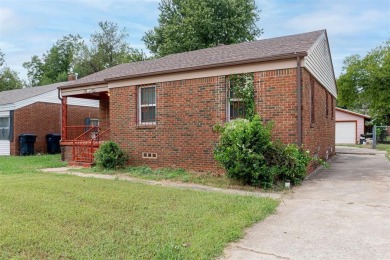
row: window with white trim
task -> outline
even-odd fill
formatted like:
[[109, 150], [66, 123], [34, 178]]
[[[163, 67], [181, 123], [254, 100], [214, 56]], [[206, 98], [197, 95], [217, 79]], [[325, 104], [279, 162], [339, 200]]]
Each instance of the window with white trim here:
[[227, 113], [227, 117], [228, 121], [233, 120], [239, 118], [245, 118], [245, 103], [243, 98], [237, 90], [245, 85], [246, 79], [244, 76], [237, 76], [233, 79], [232, 78], [228, 79], [228, 96]]
[[10, 122], [9, 117], [0, 117], [0, 140], [8, 140], [9, 138]]
[[96, 139], [98, 135], [99, 131], [99, 119], [94, 118], [90, 118], [90, 126], [92, 127], [91, 136], [92, 139]]
[[138, 123], [142, 125], [155, 124], [156, 122], [156, 87], [154, 86], [142, 86], [144, 87], [139, 87], [138, 92]]
[[99, 126], [99, 119], [91, 118], [90, 119], [90, 126]]

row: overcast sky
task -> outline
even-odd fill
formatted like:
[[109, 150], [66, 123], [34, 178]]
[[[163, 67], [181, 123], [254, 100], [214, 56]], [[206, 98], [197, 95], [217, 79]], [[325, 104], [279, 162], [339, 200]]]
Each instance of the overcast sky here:
[[[6, 64], [18, 72], [21, 78], [27, 79], [26, 72], [22, 66], [23, 62], [30, 61], [33, 55], [41, 56], [45, 52], [59, 39], [68, 34], [79, 34], [88, 42], [91, 33], [98, 31], [98, 21], [109, 21], [116, 22], [121, 28], [126, 27], [130, 34], [128, 41], [132, 47], [146, 49], [141, 39], [145, 32], [157, 25], [157, 20], [159, 13], [158, 6], [159, 0], [0, 0], [0, 49], [5, 55]], [[342, 72], [342, 62], [346, 56], [354, 54], [364, 55], [370, 50], [380, 45], [390, 38], [390, 0], [256, 0], [257, 6], [261, 11], [258, 26], [265, 31], [258, 39], [269, 38], [323, 29], [327, 29], [336, 77]]]

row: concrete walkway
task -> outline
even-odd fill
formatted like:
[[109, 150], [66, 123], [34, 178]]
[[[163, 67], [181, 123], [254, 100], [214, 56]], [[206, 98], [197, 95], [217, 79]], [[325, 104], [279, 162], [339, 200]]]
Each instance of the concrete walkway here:
[[183, 189], [197, 190], [209, 192], [219, 192], [229, 194], [233, 194], [246, 196], [263, 197], [268, 197], [276, 199], [280, 199], [283, 193], [273, 192], [249, 191], [233, 189], [218, 188], [214, 187], [191, 183], [176, 182], [167, 180], [168, 181], [159, 181], [149, 180], [131, 177], [125, 174], [107, 175], [109, 174], [92, 174], [77, 172], [78, 167], [59, 167], [57, 168], [51, 168], [41, 169], [42, 172], [50, 172], [60, 174], [64, 174], [87, 178], [95, 178], [111, 180], [119, 180], [131, 182], [136, 183], [140, 183], [148, 185], [154, 185], [167, 187], [171, 187]]
[[370, 149], [358, 150], [351, 148], [336, 147], [336, 152], [340, 153], [332, 160], [330, 168], [320, 170], [314, 174], [299, 187], [295, 188], [293, 193], [284, 197], [276, 214], [248, 229], [243, 239], [230, 245], [225, 251], [222, 259], [349, 259], [390, 259], [390, 162], [385, 158], [384, 153]]
[[340, 146], [336, 146], [336, 150], [337, 154], [361, 154], [372, 155], [381, 154], [385, 155], [386, 153], [385, 151], [375, 150], [376, 149], [362, 148], [356, 147]]

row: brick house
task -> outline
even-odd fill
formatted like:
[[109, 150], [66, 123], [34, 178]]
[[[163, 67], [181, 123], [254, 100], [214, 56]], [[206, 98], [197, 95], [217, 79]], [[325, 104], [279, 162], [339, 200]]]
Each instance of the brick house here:
[[[0, 155], [19, 155], [19, 135], [25, 133], [37, 135], [34, 147], [35, 152], [42, 153], [47, 153], [46, 135], [50, 133], [60, 133], [61, 129], [61, 102], [58, 96], [58, 87], [65, 83], [57, 83], [49, 85], [37, 87], [12, 90], [0, 92]], [[72, 115], [68, 121], [73, 125], [85, 125], [85, 118], [98, 118], [98, 107], [99, 103], [94, 100], [77, 99], [73, 98], [69, 102], [69, 109]]]
[[[273, 137], [281, 139], [285, 143], [296, 143], [310, 150], [312, 154], [325, 159], [335, 153], [335, 100], [337, 92], [333, 68], [326, 30], [231, 45], [227, 45], [171, 55], [158, 59], [119, 65], [69, 83], [59, 88], [63, 99], [63, 118], [71, 112], [66, 113], [68, 97], [81, 97], [99, 100], [101, 129], [91, 147], [86, 147], [86, 151], [93, 151], [102, 140], [110, 139], [118, 143], [130, 156], [129, 165], [147, 165], [153, 167], [179, 167], [190, 170], [220, 172], [222, 171], [213, 157], [212, 151], [218, 139], [218, 134], [211, 131], [214, 125], [226, 122], [240, 116], [240, 105], [236, 106], [234, 96], [231, 95], [229, 77], [233, 75], [249, 73], [253, 76], [254, 86], [255, 111], [266, 121], [274, 121]], [[87, 152], [72, 148], [72, 138], [68, 136], [69, 120], [63, 119], [62, 134], [67, 139], [62, 142], [65, 152], [65, 158], [69, 161], [84, 161], [81, 155]], [[89, 146], [89, 132], [80, 140], [79, 147], [87, 141]], [[91, 153], [88, 157], [92, 161]]]

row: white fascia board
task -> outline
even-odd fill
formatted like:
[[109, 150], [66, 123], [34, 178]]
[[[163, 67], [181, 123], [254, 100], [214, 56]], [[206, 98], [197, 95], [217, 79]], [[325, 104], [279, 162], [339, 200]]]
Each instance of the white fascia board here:
[[9, 112], [11, 110], [15, 110], [15, 106], [12, 102], [12, 104], [0, 105], [0, 113], [7, 112]]
[[85, 94], [91, 93], [106, 92], [108, 91], [108, 85], [106, 84], [100, 84], [98, 85], [94, 85], [78, 87], [66, 89], [61, 89], [61, 96], [69, 96]]

